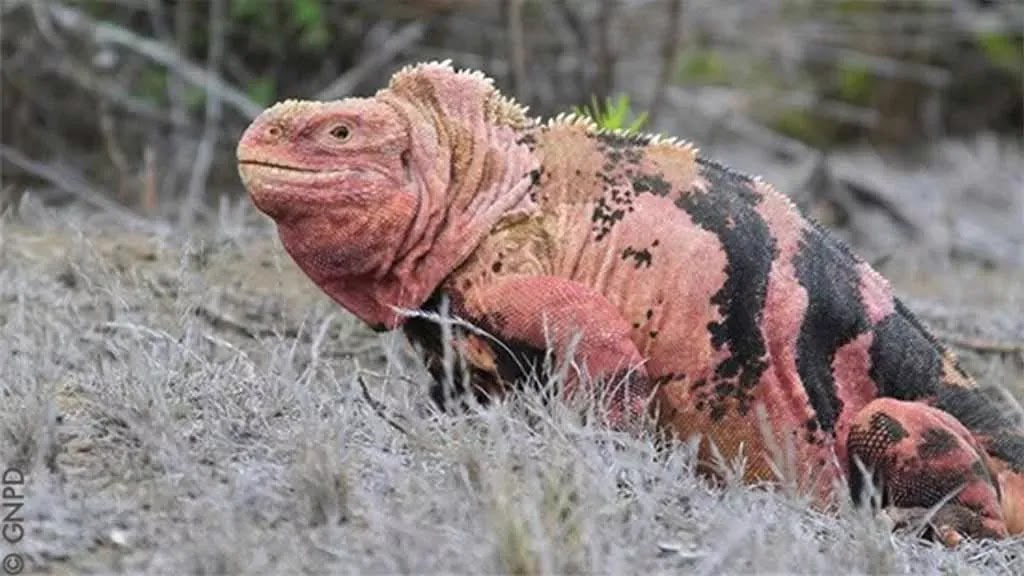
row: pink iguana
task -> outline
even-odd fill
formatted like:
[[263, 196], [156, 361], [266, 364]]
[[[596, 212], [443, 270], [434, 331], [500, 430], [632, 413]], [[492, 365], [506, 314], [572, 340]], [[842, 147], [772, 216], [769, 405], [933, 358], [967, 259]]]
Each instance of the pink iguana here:
[[699, 433], [729, 458], [745, 450], [748, 482], [774, 479], [760, 417], [790, 437], [801, 477], [816, 477], [823, 498], [842, 477], [858, 495], [866, 484], [855, 459], [873, 472], [888, 506], [900, 509], [928, 508], [955, 494], [934, 517], [935, 534], [949, 544], [966, 536], [997, 537], [1024, 532], [1024, 415], [973, 381], [896, 297], [885, 280], [832, 235], [801, 215], [786, 197], [767, 184], [699, 156], [694, 146], [659, 137], [604, 132], [582, 117], [564, 116], [545, 123], [529, 117], [479, 72], [455, 72], [446, 62], [403, 68], [376, 96], [331, 102], [288, 101], [269, 108], [245, 132], [237, 149], [241, 176], [257, 207], [276, 221], [285, 249], [320, 288], [376, 330], [400, 328], [422, 349], [429, 370], [441, 381], [441, 341], [436, 323], [399, 313], [403, 309], [434, 309], [447, 297], [455, 314], [493, 335], [500, 345], [462, 330], [456, 341], [471, 368], [475, 391], [495, 394], [525, 374], [525, 367], [549, 346], [557, 356], [577, 335], [576, 358], [590, 376], [573, 382], [628, 383], [609, 397], [612, 416], [620, 422], [653, 408], [664, 427], [683, 439]]

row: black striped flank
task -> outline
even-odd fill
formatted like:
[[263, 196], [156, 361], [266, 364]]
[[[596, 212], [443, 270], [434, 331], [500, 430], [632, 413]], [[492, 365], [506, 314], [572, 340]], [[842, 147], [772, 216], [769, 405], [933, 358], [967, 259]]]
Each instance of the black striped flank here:
[[716, 367], [713, 384], [712, 415], [724, 416], [722, 409], [715, 409], [715, 403], [731, 396], [738, 400], [740, 413], [746, 413], [751, 407], [753, 390], [767, 366], [766, 351], [761, 324], [769, 274], [777, 254], [776, 243], [767, 224], [755, 208], [762, 199], [749, 177], [704, 159], [698, 159], [699, 171], [711, 186], [708, 192], [693, 191], [676, 201], [676, 205], [687, 212], [696, 224], [717, 236], [727, 259], [726, 281], [710, 302], [718, 308], [723, 320], [708, 325], [714, 347], [719, 350], [727, 345], [731, 355]]
[[870, 328], [870, 324], [860, 296], [858, 262], [844, 245], [819, 226], [811, 226], [804, 232], [798, 252], [793, 259], [798, 282], [806, 289], [808, 301], [797, 343], [797, 370], [816, 417], [817, 425], [825, 432], [832, 433], [843, 406], [837, 395], [832, 363], [839, 349]]

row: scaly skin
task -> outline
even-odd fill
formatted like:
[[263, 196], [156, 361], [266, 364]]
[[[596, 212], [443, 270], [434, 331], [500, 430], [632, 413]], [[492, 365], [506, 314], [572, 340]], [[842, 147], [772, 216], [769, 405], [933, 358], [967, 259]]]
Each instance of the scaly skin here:
[[276, 221], [284, 246], [302, 268], [326, 293], [377, 330], [401, 328], [422, 350], [427, 367], [439, 382], [444, 380], [440, 330], [434, 322], [404, 314], [401, 310], [434, 310], [447, 298], [454, 313], [493, 336], [457, 329], [454, 342], [471, 374], [470, 386], [480, 395], [497, 394], [531, 372], [547, 349], [564, 358], [570, 351], [586, 375], [569, 378], [568, 395], [585, 383], [605, 388], [612, 425], [620, 425], [651, 409], [665, 429], [684, 439], [700, 433], [702, 467], [712, 474], [710, 442], [728, 459], [744, 451], [747, 482], [774, 481], [772, 447], [792, 447], [794, 480], [827, 502], [838, 480], [847, 480], [856, 497], [865, 491], [861, 468], [873, 473], [887, 505], [912, 511], [945, 502], [933, 519], [934, 534], [950, 545], [964, 537], [1000, 537], [1024, 532], [1024, 417], [1015, 403], [991, 389], [981, 389], [895, 297], [887, 281], [837, 239], [801, 215], [786, 198], [767, 184], [700, 157], [692, 146], [658, 138], [601, 132], [583, 118], [564, 117], [544, 124], [529, 117], [479, 73], [456, 72], [443, 63], [406, 68], [372, 98], [323, 103], [286, 101], [265, 111], [245, 132], [238, 147], [240, 174], [256, 205]]

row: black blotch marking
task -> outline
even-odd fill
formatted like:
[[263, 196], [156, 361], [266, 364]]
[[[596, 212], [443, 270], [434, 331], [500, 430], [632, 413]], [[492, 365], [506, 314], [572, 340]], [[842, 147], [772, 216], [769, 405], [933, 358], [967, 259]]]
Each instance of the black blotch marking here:
[[633, 259], [636, 269], [640, 269], [642, 265], [648, 268], [652, 267], [652, 254], [647, 248], [637, 250], [630, 246], [628, 246], [622, 251], [621, 258], [624, 260]]
[[525, 145], [532, 146], [536, 144], [536, 137], [532, 134], [525, 134], [515, 141], [519, 145]]
[[[990, 455], [1004, 461], [1015, 472], [1024, 472], [1024, 417], [1017, 410], [1005, 406], [1001, 391], [995, 388], [966, 388], [942, 383], [943, 360], [946, 350], [912, 313], [897, 298], [894, 312], [876, 325], [874, 340], [870, 350], [872, 365], [870, 376], [876, 383], [882, 395], [904, 400], [932, 399], [935, 407], [950, 414], [973, 433], [982, 437], [987, 451]], [[957, 364], [953, 367], [962, 372]]]
[[935, 395], [942, 372], [942, 352], [900, 302], [896, 299], [894, 312], [879, 322], [874, 327], [874, 337], [869, 352], [872, 364], [869, 374], [878, 388], [880, 395], [903, 400], [916, 400]]
[[648, 332], [648, 336], [652, 339], [658, 338], [657, 337], [660, 331], [653, 330]]
[[530, 178], [529, 196], [531, 202], [536, 202], [538, 197], [537, 190], [541, 183], [544, 177], [544, 166], [531, 170], [528, 174]]
[[615, 208], [608, 204], [604, 197], [599, 197], [592, 213], [591, 219], [595, 226], [593, 229], [596, 234], [596, 240], [600, 241], [610, 232], [614, 225], [623, 219], [625, 215], [625, 211], [621, 208]]
[[990, 455], [1003, 461], [1008, 465], [1011, 470], [1018, 473], [1024, 473], [1024, 433], [1018, 430], [1009, 430], [996, 433], [991, 436], [986, 443], [987, 450]]
[[671, 185], [664, 178], [661, 174], [644, 174], [633, 178], [632, 183], [633, 191], [638, 194], [649, 193], [661, 197], [667, 196], [671, 190]]
[[[527, 383], [540, 386], [547, 381], [544, 365], [545, 359], [545, 350], [514, 339], [502, 339], [503, 346], [492, 346], [496, 356], [496, 365], [498, 374], [502, 381], [509, 382]], [[555, 355], [552, 353], [552, 361]]]
[[839, 349], [870, 328], [870, 324], [860, 296], [860, 276], [856, 267], [857, 261], [833, 239], [829, 233], [810, 226], [802, 235], [798, 252], [793, 261], [797, 279], [807, 292], [808, 302], [797, 343], [797, 370], [823, 432], [832, 433], [843, 405], [837, 396], [832, 364]]
[[654, 387], [659, 387], [664, 385], [672, 381], [685, 379], [686, 377], [684, 373], [679, 373], [672, 372], [653, 378], [651, 382]]
[[656, 247], [660, 244], [660, 240], [656, 239], [655, 239], [652, 244], [652, 247]]
[[[418, 317], [409, 317], [401, 327], [406, 337], [418, 350], [422, 360], [433, 381], [429, 393], [432, 400], [442, 409], [450, 408], [466, 391], [467, 383], [462, 380], [463, 371], [456, 368], [453, 372], [452, 390], [446, 390], [446, 377], [444, 367], [443, 337], [439, 324], [426, 318]], [[442, 291], [437, 291], [421, 306], [422, 310], [436, 313], [445, 295]]]
[[956, 436], [947, 430], [940, 428], [928, 428], [922, 435], [921, 441], [917, 448], [918, 455], [924, 458], [932, 458], [945, 455], [957, 448], [958, 444]]
[[633, 328], [636, 329], [637, 329], [642, 325], [638, 322], [634, 322], [633, 324]]
[[494, 356], [498, 377], [503, 382], [521, 384], [525, 382], [539, 387], [548, 381], [545, 370], [545, 359], [549, 357], [553, 363], [558, 361], [553, 351], [549, 356], [545, 349], [517, 339], [503, 336], [506, 318], [499, 314], [490, 314], [480, 318], [464, 316], [466, 320], [484, 332], [498, 338], [501, 343], [489, 343]]
[[602, 148], [607, 160], [601, 170], [595, 172], [595, 176], [603, 184], [605, 194], [596, 200], [591, 217], [593, 224], [592, 231], [598, 241], [604, 238], [625, 215], [635, 210], [633, 203], [635, 199], [634, 191], [627, 186], [622, 185], [616, 171], [622, 162], [638, 162], [642, 157], [642, 152], [638, 149], [614, 149]]
[[894, 460], [885, 457], [886, 452], [896, 443], [908, 437], [909, 433], [897, 420], [881, 412], [877, 412], [871, 415], [867, 428], [858, 427], [851, 430], [848, 445], [848, 479], [851, 496], [858, 505], [865, 505], [869, 494], [866, 490], [866, 486], [870, 485], [874, 487], [874, 493], [881, 497], [881, 506], [888, 506], [891, 500], [891, 484], [885, 480], [890, 471], [889, 466]]
[[[1019, 437], [1024, 433], [1024, 415], [1013, 404], [1008, 403], [1003, 390], [995, 387], [966, 388], [958, 386], [940, 384], [935, 389], [934, 405], [957, 418], [963, 425], [977, 435], [995, 438], [1003, 436], [1011, 437], [1015, 435]], [[1024, 452], [1020, 452], [1016, 461], [1019, 466], [1024, 466]]]
[[653, 310], [651, 309], [647, 309], [645, 313], [645, 315], [646, 319], [650, 320], [653, 316]]
[[[767, 367], [766, 350], [761, 329], [761, 323], [769, 273], [777, 252], [776, 243], [767, 224], [755, 209], [762, 197], [752, 187], [753, 182], [749, 177], [704, 159], [698, 159], [701, 173], [711, 186], [710, 192], [693, 191], [676, 200], [676, 206], [686, 211], [696, 224], [716, 235], [727, 258], [726, 279], [722, 288], [710, 299], [724, 319], [708, 324], [714, 347], [719, 350], [727, 346], [731, 355], [717, 366], [714, 377], [716, 381], [735, 380], [736, 386], [720, 388], [736, 399], [741, 413], [747, 413], [753, 400], [752, 391]], [[713, 410], [712, 416], [724, 409], [718, 401], [719, 411]]]
[[630, 207], [629, 209], [632, 210], [633, 197], [631, 192], [625, 189], [621, 189], [617, 187], [610, 188], [610, 198], [614, 204], [623, 204]]
[[501, 272], [503, 265], [502, 261], [498, 260], [493, 263], [491, 268], [492, 272], [496, 274]]
[[970, 481], [969, 469], [959, 468], [940, 470], [928, 467], [927, 463], [916, 460], [907, 460], [899, 468], [899, 476], [890, 471], [886, 483], [886, 490], [891, 496], [891, 502], [895, 507], [930, 508], [961, 488], [966, 482]]
[[971, 472], [975, 477], [983, 480], [992, 485], [996, 489], [997, 497], [1001, 499], [1000, 489], [998, 483], [993, 481], [989, 470], [984, 463], [979, 458], [972, 463], [970, 468]]
[[727, 408], [723, 402], [716, 402], [711, 404], [709, 416], [715, 422], [720, 422], [725, 416], [727, 412]]
[[[975, 389], [947, 384], [943, 379], [943, 367], [948, 351], [906, 306], [900, 299], [894, 299], [894, 312], [874, 326], [874, 338], [870, 351], [872, 365], [870, 375], [882, 395], [904, 400], [916, 400], [935, 397], [937, 407], [953, 415], [970, 430], [982, 432], [998, 428], [1024, 426], [1024, 415], [1015, 412], [1011, 414], [999, 408], [1004, 402], [996, 390], [979, 388]], [[951, 363], [952, 368], [964, 378], [970, 378], [954, 357]], [[1020, 463], [1024, 467], [1024, 457]]]
[[[948, 349], [928, 330], [912, 311], [909, 310], [902, 301], [898, 299], [894, 299], [895, 311], [904, 317], [907, 322], [918, 330], [926, 341], [934, 348], [941, 357], [946, 357], [948, 353]], [[952, 368], [963, 378], [970, 379], [970, 377], [962, 367], [958, 359], [954, 355], [949, 354], [951, 361]]]
[[[525, 382], [536, 383], [545, 382], [544, 373], [545, 350], [514, 339], [501, 338], [501, 344], [488, 343], [495, 356], [496, 375], [465, 364], [459, 354], [453, 354], [452, 387], [447, 390], [444, 362], [444, 342], [440, 324], [429, 319], [420, 317], [410, 317], [403, 325], [402, 329], [407, 338], [419, 351], [425, 366], [433, 380], [429, 393], [432, 400], [443, 409], [465, 407], [465, 397], [467, 391], [472, 393], [478, 403], [487, 403], [491, 399], [488, 390], [497, 390], [502, 382], [515, 383]], [[465, 318], [471, 323], [493, 335], [500, 335], [503, 319], [498, 316], [485, 319]], [[439, 313], [441, 303], [446, 294], [439, 289], [420, 307], [423, 311]], [[452, 340], [457, 340], [466, 335], [465, 329], [458, 326], [452, 326]], [[453, 310], [458, 308], [456, 295], [451, 295]], [[468, 374], [468, 382], [464, 377]]]
[[881, 412], [875, 412], [870, 419], [870, 427], [872, 432], [877, 431], [881, 433], [886, 443], [890, 445], [898, 442], [910, 436], [907, 431], [899, 421]]

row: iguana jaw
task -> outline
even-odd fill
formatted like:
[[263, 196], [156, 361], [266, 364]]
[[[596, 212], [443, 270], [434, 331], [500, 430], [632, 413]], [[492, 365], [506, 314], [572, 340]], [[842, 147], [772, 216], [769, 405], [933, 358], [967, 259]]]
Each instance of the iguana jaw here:
[[237, 145], [238, 172], [255, 206], [275, 221], [284, 247], [303, 271], [329, 295], [366, 322], [379, 326], [395, 314], [383, 300], [380, 284], [389, 282], [406, 231], [415, 217], [419, 197], [410, 183], [402, 156], [408, 147], [408, 127], [391, 107], [368, 99], [351, 99], [334, 102], [288, 101], [264, 111], [247, 129]]
[[[528, 213], [535, 208], [528, 196], [532, 173], [540, 162], [519, 139], [518, 128], [526, 123], [521, 108], [497, 94], [490, 81], [478, 74], [450, 74], [450, 68], [439, 64], [413, 68], [396, 74], [392, 84], [373, 98], [325, 102], [285, 102], [267, 110], [247, 129], [238, 146], [239, 171], [255, 204], [276, 221], [284, 246], [303, 271], [330, 296], [370, 325], [389, 329], [399, 326], [405, 318], [396, 309], [417, 309], [505, 215]], [[351, 128], [344, 138], [333, 138], [332, 130], [341, 124]]]
[[390, 178], [387, 174], [355, 167], [335, 170], [282, 165], [270, 162], [243, 158], [239, 159], [237, 170], [256, 207], [279, 223], [296, 220], [323, 211], [325, 207], [335, 204], [344, 204], [346, 200], [355, 196], [371, 197], [382, 188], [401, 188], [399, 184], [390, 184]]

